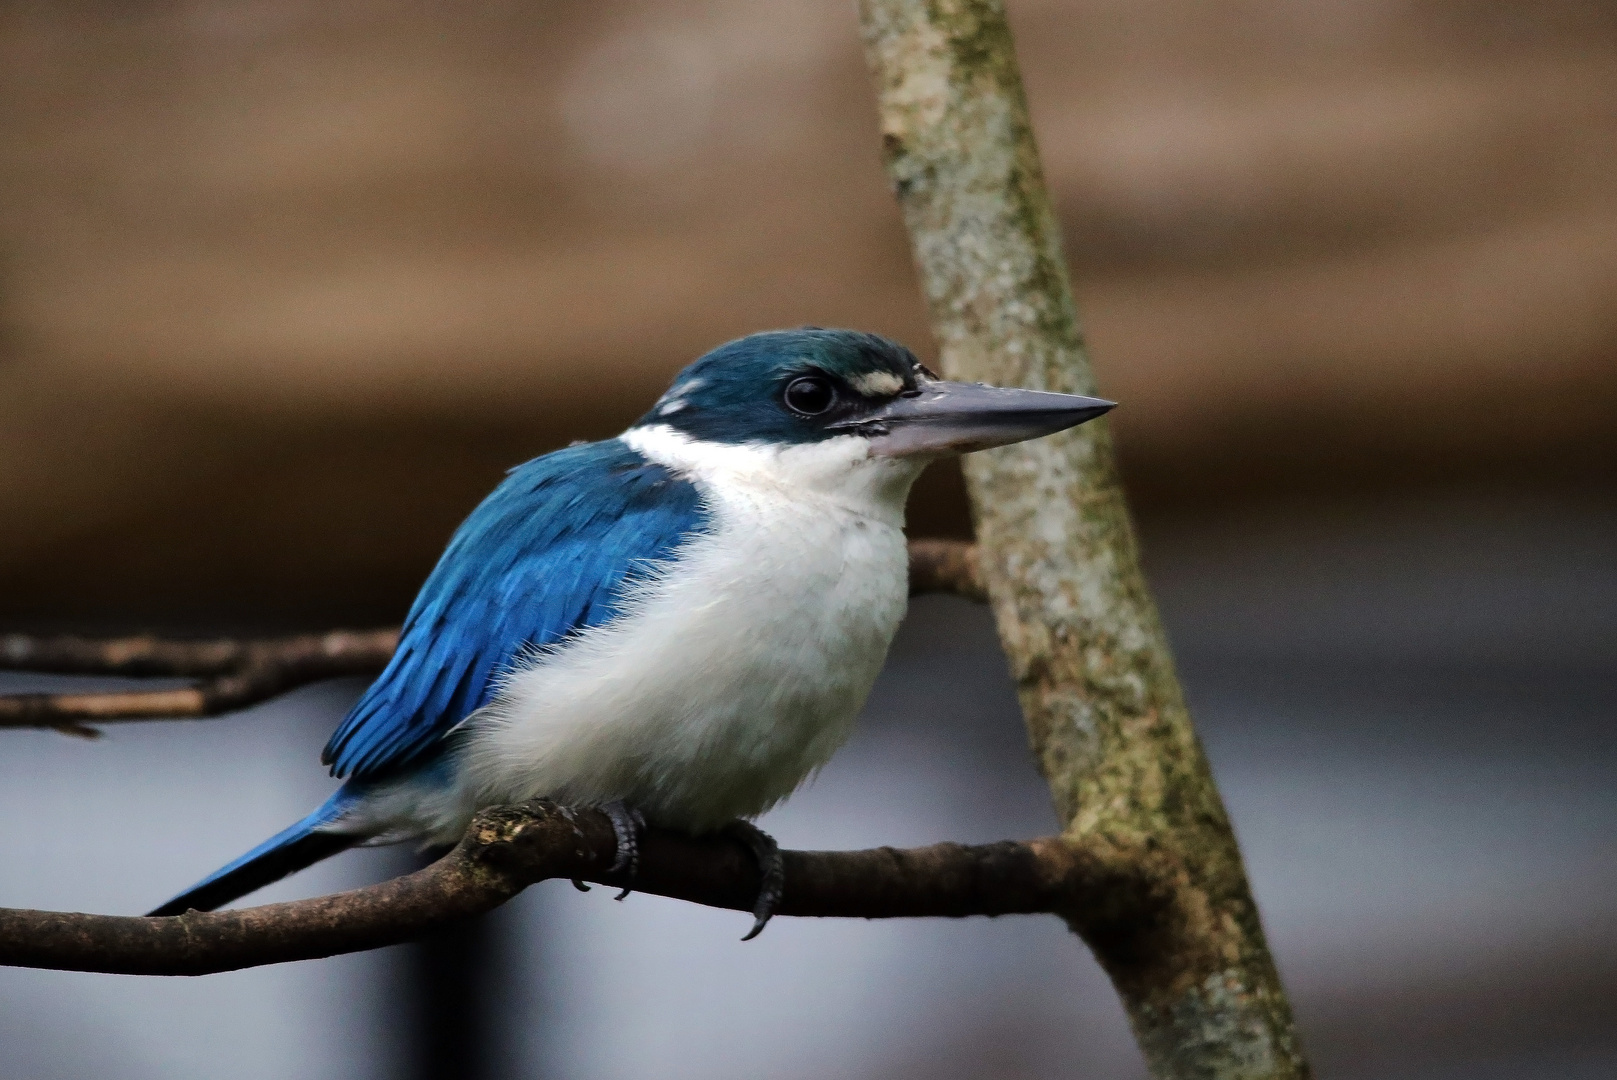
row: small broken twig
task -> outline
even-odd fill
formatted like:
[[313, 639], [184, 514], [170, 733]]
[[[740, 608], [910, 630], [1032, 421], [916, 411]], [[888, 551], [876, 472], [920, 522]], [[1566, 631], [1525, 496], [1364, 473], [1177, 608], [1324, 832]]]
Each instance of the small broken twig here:
[[[0, 695], [0, 728], [46, 728], [92, 738], [98, 735], [92, 723], [211, 718], [237, 711], [310, 683], [338, 677], [375, 675], [384, 668], [398, 643], [398, 629], [376, 629], [262, 639], [173, 640], [146, 636], [115, 638], [0, 636], [0, 668], [49, 673], [191, 678], [199, 681], [193, 686], [168, 689]], [[910, 593], [953, 593], [981, 602], [987, 598], [978, 579], [975, 551], [969, 543], [952, 540], [923, 540], [910, 543]]]

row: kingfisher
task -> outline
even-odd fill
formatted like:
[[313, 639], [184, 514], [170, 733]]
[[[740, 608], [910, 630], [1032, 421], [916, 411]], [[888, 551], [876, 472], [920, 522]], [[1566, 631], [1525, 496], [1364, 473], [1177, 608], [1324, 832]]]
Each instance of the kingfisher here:
[[908, 604], [905, 503], [914, 480], [935, 459], [1048, 435], [1100, 416], [1115, 404], [1098, 398], [939, 380], [902, 344], [860, 331], [807, 327], [753, 334], [720, 346], [685, 368], [651, 410], [615, 439], [571, 445], [517, 466], [459, 527], [412, 605], [390, 663], [338, 725], [320, 758], [344, 784], [315, 811], [149, 914], [211, 910], [350, 847], [414, 841], [425, 849], [455, 844], [480, 808], [540, 798], [607, 811], [618, 837], [616, 871], [633, 880], [641, 831], [648, 825], [700, 835], [732, 831], [758, 859], [762, 882], [749, 939], [761, 930], [781, 897], [780, 855], [772, 839], [749, 823], [813, 776], [848, 737]]

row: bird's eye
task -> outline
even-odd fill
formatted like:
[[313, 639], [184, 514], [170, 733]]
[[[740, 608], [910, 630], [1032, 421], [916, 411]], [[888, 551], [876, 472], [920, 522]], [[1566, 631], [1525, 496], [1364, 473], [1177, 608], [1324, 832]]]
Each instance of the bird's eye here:
[[801, 415], [812, 416], [823, 414], [831, 408], [836, 400], [836, 390], [826, 378], [815, 376], [805, 376], [792, 380], [785, 389], [783, 399], [788, 408]]

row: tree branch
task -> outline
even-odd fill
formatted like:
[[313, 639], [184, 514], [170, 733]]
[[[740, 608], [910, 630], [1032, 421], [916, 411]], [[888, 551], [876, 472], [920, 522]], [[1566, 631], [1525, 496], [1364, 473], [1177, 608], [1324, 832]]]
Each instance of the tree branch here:
[[976, 546], [969, 543], [955, 540], [929, 539], [911, 541], [909, 545], [910, 567], [909, 587], [911, 596], [933, 593], [948, 593], [985, 604], [988, 598], [980, 577]]
[[[1138, 554], [1105, 419], [1063, 433], [970, 456], [963, 466], [976, 521], [982, 574], [1018, 687], [1030, 738], [1071, 843], [1161, 854], [1175, 862], [1181, 911], [1196, 913], [1181, 946], [1142, 966], [1086, 924], [1075, 923], [1114, 980], [1154, 1075], [1185, 1080], [1303, 1080], [1309, 1075], [1223, 804], [1195, 735]], [[1095, 393], [1002, 0], [859, 0], [867, 57], [875, 76], [886, 165], [904, 217], [946, 377], [1080, 394]], [[1120, 908], [1120, 927], [1135, 916]]]
[[95, 734], [85, 723], [213, 717], [235, 711], [313, 682], [342, 676], [375, 674], [383, 668], [397, 644], [398, 630], [389, 629], [250, 640], [178, 641], [147, 636], [111, 639], [71, 637], [37, 638], [13, 634], [0, 639], [0, 668], [60, 673], [199, 678], [197, 685], [174, 689], [0, 696], [0, 728], [65, 728], [75, 734]]
[[[0, 908], [0, 965], [144, 975], [198, 975], [365, 950], [412, 940], [443, 925], [493, 909], [533, 883], [552, 878], [588, 880], [617, 888], [628, 883], [608, 871], [617, 853], [611, 821], [599, 810], [566, 808], [542, 799], [522, 806], [485, 809], [453, 852], [419, 872], [369, 887], [313, 899], [234, 910], [155, 919]], [[1143, 933], [1174, 936], [1185, 920], [1174, 912], [1174, 892], [1149, 878], [1150, 861], [1121, 860], [1082, 850], [1059, 838], [969, 846], [947, 843], [907, 851], [890, 848], [845, 852], [785, 852], [785, 887], [780, 916], [879, 918], [1057, 913], [1105, 934], [1121, 897], [1152, 896]], [[759, 886], [759, 869], [747, 849], [725, 837], [698, 838], [652, 829], [642, 840], [635, 890], [738, 911], [750, 910]]]
[[[373, 675], [383, 670], [398, 641], [396, 628], [262, 639], [175, 640], [144, 636], [113, 638], [0, 636], [0, 669], [53, 673], [194, 678], [196, 685], [172, 689], [82, 693], [0, 695], [0, 728], [50, 728], [90, 738], [99, 734], [89, 723], [211, 718], [236, 711], [307, 684], [336, 677]], [[987, 598], [978, 579], [975, 551], [969, 543], [953, 540], [918, 540], [910, 543], [910, 594], [953, 593], [981, 602]]]

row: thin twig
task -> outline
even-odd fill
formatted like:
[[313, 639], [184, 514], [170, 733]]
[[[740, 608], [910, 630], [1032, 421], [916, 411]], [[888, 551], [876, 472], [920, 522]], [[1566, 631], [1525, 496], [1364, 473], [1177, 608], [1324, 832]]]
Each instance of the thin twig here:
[[[0, 695], [0, 728], [49, 728], [84, 737], [96, 737], [92, 723], [209, 718], [231, 713], [310, 683], [336, 677], [374, 675], [383, 669], [397, 644], [396, 628], [262, 639], [173, 640], [148, 636], [113, 638], [0, 636], [0, 668], [52, 673], [194, 678], [194, 686], [170, 689]], [[986, 598], [977, 575], [976, 550], [965, 541], [921, 540], [910, 543], [910, 593], [954, 593], [980, 602]]]
[[[549, 878], [580, 879], [618, 888], [629, 883], [611, 872], [616, 843], [610, 819], [598, 810], [564, 808], [544, 800], [480, 812], [459, 845], [446, 857], [416, 873], [365, 888], [318, 898], [237, 910], [156, 918], [0, 909], [0, 965], [144, 975], [197, 975], [365, 950], [403, 942], [500, 905], [529, 885]], [[970, 846], [947, 843], [911, 850], [885, 848], [844, 852], [785, 852], [785, 891], [778, 915], [877, 918], [1054, 913], [1096, 925], [1104, 923], [1114, 896], [1149, 886], [1136, 865], [1079, 851], [1060, 838]], [[750, 910], [759, 886], [759, 869], [747, 849], [725, 837], [697, 838], [653, 828], [643, 839], [634, 890], [740, 911]], [[1171, 931], [1174, 918], [1156, 920]]]
[[165, 690], [21, 694], [0, 697], [0, 728], [70, 728], [75, 735], [93, 731], [85, 723], [217, 717], [277, 696], [302, 685], [341, 676], [374, 674], [383, 668], [397, 644], [398, 630], [387, 629], [252, 640], [176, 641], [148, 637], [96, 639], [74, 637], [42, 638], [12, 635], [0, 639], [0, 667], [44, 672], [138, 676], [199, 677], [197, 685]]
[[911, 541], [909, 545], [910, 565], [910, 594], [915, 595], [934, 593], [950, 593], [981, 603], [988, 601], [979, 573], [977, 550], [974, 544], [956, 540], [928, 539]]

